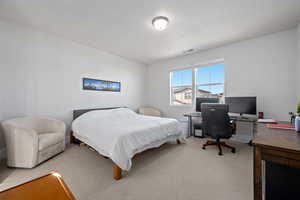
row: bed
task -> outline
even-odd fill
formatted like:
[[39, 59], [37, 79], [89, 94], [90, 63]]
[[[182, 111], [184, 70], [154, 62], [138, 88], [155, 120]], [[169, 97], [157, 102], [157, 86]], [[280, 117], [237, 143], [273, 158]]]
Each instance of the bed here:
[[174, 119], [140, 115], [127, 108], [102, 108], [98, 109], [74, 110], [73, 115], [71, 142], [76, 143], [83, 143], [91, 147], [103, 156], [111, 159], [113, 163], [113, 173], [114, 179], [118, 180], [122, 178], [122, 170], [129, 171], [132, 165], [132, 158], [139, 153], [149, 149], [158, 147], [165, 143], [172, 142], [177, 142], [178, 145], [183, 138], [179, 122]]

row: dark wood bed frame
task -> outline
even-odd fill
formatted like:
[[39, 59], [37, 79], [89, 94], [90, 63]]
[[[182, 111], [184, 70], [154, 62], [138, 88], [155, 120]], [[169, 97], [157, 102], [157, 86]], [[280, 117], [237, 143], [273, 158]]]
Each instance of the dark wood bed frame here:
[[[121, 108], [125, 108], [123, 107], [111, 107], [109, 108], [102, 108], [90, 109], [86, 109], [74, 110], [73, 113], [73, 120], [74, 120], [83, 114], [91, 111], [98, 110], [107, 110]], [[116, 164], [112, 161], [113, 175], [114, 179], [116, 180], [120, 180], [122, 177], [122, 169]], [[74, 137], [73, 133], [71, 130], [70, 138], [70, 142], [76, 144], [83, 144], [85, 143], [81, 141]], [[177, 144], [181, 144], [180, 140], [177, 140]], [[87, 145], [86, 143], [85, 145]]]

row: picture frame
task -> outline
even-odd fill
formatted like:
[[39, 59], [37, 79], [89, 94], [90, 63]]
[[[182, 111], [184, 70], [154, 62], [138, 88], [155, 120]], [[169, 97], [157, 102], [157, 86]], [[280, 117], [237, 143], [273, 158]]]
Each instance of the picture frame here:
[[83, 78], [82, 81], [83, 90], [103, 91], [118, 92], [122, 91], [121, 90], [121, 82], [112, 81], [106, 80], [95, 79], [87, 78]]

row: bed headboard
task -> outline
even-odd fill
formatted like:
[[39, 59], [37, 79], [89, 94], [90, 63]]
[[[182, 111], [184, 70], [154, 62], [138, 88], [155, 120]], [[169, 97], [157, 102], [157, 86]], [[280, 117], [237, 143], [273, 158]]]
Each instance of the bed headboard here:
[[91, 111], [98, 110], [107, 110], [121, 108], [126, 108], [124, 107], [110, 107], [106, 108], [99, 108], [91, 109], [87, 109], [73, 110], [73, 120], [74, 120], [83, 114]]

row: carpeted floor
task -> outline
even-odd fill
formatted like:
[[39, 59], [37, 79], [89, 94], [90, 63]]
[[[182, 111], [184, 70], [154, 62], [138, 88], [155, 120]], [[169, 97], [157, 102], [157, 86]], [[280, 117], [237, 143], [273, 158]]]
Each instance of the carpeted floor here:
[[191, 138], [187, 140], [186, 144], [176, 145], [167, 144], [158, 149], [150, 150], [139, 155], [134, 159], [131, 171], [125, 174], [122, 180], [118, 181], [113, 181], [112, 174], [111, 161], [100, 156], [86, 147], [81, 147], [72, 145], [63, 153], [44, 163], [33, 169], [7, 169], [3, 163], [0, 167], [0, 191], [8, 187], [19, 184], [52, 171], [56, 171], [60, 173], [78, 200], [145, 200], [242, 200], [248, 200], [253, 199], [252, 148], [246, 144], [231, 142], [237, 149], [237, 153], [233, 154], [228, 150], [224, 148], [224, 156], [218, 156], [218, 152], [217, 147], [209, 147], [205, 150], [201, 150], [201, 145], [205, 140]]

